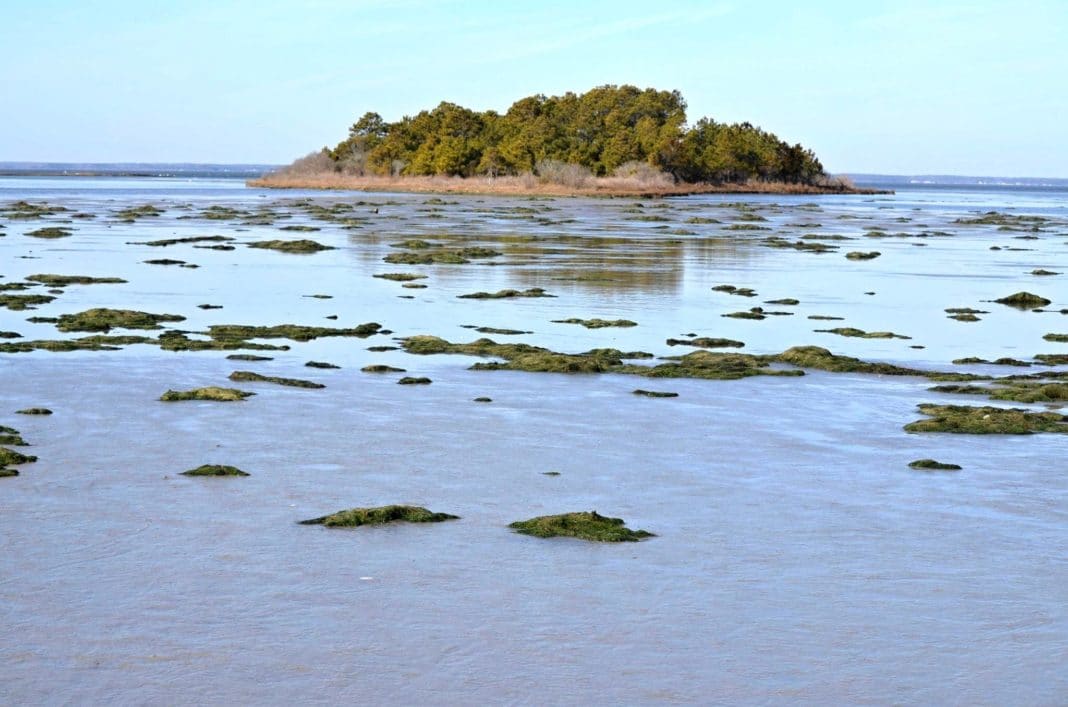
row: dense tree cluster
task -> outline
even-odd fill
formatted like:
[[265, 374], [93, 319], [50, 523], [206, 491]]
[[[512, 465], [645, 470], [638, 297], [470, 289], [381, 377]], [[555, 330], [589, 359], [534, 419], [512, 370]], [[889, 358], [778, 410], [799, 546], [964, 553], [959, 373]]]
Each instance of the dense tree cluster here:
[[366, 113], [349, 129], [349, 137], [327, 152], [338, 170], [353, 174], [491, 176], [536, 173], [547, 165], [564, 163], [583, 166], [599, 177], [645, 163], [686, 182], [739, 182], [755, 179], [807, 184], [825, 175], [817, 156], [799, 144], [791, 145], [749, 123], [723, 124], [706, 117], [689, 127], [686, 121], [686, 103], [679, 92], [605, 84], [580, 95], [569, 92], [561, 96], [535, 95], [518, 100], [502, 115], [494, 111], [478, 112], [447, 102], [390, 124], [375, 112]]

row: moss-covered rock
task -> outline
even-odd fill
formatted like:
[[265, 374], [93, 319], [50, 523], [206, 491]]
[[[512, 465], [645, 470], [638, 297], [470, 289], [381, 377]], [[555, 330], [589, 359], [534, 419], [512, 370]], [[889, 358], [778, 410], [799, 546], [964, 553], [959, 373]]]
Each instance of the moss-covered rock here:
[[45, 416], [52, 415], [53, 411], [49, 409], [41, 407], [33, 407], [15, 411], [18, 414], [40, 416]]
[[27, 236], [44, 239], [55, 239], [68, 237], [73, 234], [73, 230], [66, 227], [43, 227], [24, 233]]
[[494, 293], [482, 292], [477, 292], [468, 294], [458, 295], [458, 298], [471, 299], [495, 299], [528, 298], [555, 297], [543, 289], [535, 287], [524, 290], [506, 289], [500, 290]]
[[341, 367], [337, 365], [327, 362], [313, 361], [309, 361], [305, 363], [306, 367], [321, 369], [340, 369]]
[[855, 251], [846, 253], [845, 258], [852, 260], [870, 260], [878, 257], [882, 254], [877, 251], [866, 252]]
[[908, 466], [913, 469], [934, 471], [937, 470], [954, 471], [963, 469], [960, 465], [949, 463], [944, 463], [931, 459], [926, 458], [910, 462]]
[[271, 326], [253, 326], [226, 324], [209, 326], [208, 332], [213, 340], [234, 340], [243, 341], [251, 339], [282, 338], [303, 342], [326, 337], [349, 337], [366, 338], [381, 331], [381, 324], [370, 322], [351, 328], [337, 328], [306, 326], [288, 324]]
[[642, 389], [636, 389], [631, 392], [636, 395], [654, 398], [672, 398], [677, 397], [680, 395], [674, 392], [658, 391], [654, 391]]
[[4, 467], [36, 462], [38, 457], [31, 455], [26, 455], [4, 447], [0, 447], [0, 468]]
[[407, 371], [405, 369], [382, 364], [372, 364], [362, 367], [361, 372], [372, 373], [402, 373]]
[[289, 387], [293, 387], [309, 389], [321, 389], [327, 387], [323, 384], [306, 380], [272, 376], [267, 376], [251, 371], [235, 371], [229, 375], [229, 379], [236, 382], [264, 382], [276, 384]]
[[403, 385], [424, 385], [431, 384], [432, 380], [427, 377], [418, 377], [406, 376], [399, 379], [396, 383]]
[[689, 339], [668, 338], [665, 343], [669, 346], [683, 345], [701, 348], [740, 348], [745, 346], [744, 342], [725, 338], [703, 337], [698, 337]]
[[128, 281], [117, 277], [94, 277], [78, 275], [34, 274], [26, 277], [26, 280], [40, 283], [48, 287], [66, 287], [72, 285], [107, 284], [122, 284]]
[[998, 303], [1021, 309], [1031, 309], [1045, 306], [1050, 304], [1051, 300], [1029, 292], [1022, 291], [993, 301]]
[[596, 318], [589, 319], [573, 318], [558, 320], [551, 320], [554, 323], [577, 324], [589, 329], [594, 329], [614, 327], [627, 328], [637, 326], [636, 322], [624, 319], [607, 320]]
[[334, 247], [325, 245], [309, 239], [303, 239], [299, 240], [272, 240], [251, 242], [247, 244], [250, 248], [274, 250], [285, 253], [296, 254], [309, 254], [321, 251], [335, 249]]
[[391, 272], [385, 273], [374, 274], [373, 277], [376, 278], [402, 282], [409, 282], [415, 280], [428, 278], [426, 275], [413, 273], [396, 273]]
[[327, 527], [356, 527], [366, 525], [380, 525], [395, 522], [423, 523], [440, 522], [456, 519], [460, 516], [431, 511], [423, 507], [403, 505], [388, 505], [380, 507], [354, 508], [340, 511], [326, 516], [300, 521], [301, 525], [323, 525]]
[[166, 402], [198, 400], [196, 401], [220, 401], [224, 402], [241, 401], [256, 394], [236, 389], [211, 386], [184, 391], [167, 390], [159, 400]]
[[911, 337], [884, 331], [872, 332], [867, 332], [860, 329], [849, 327], [813, 330], [818, 333], [830, 333], [846, 337], [874, 339], [911, 339]]
[[212, 236], [201, 236], [164, 239], [142, 242], [133, 242], [133, 244], [157, 247], [165, 247], [178, 244], [196, 243], [205, 242], [224, 242], [233, 241], [234, 238], [218, 235]]
[[8, 309], [12, 311], [22, 311], [33, 308], [40, 305], [49, 303], [55, 300], [56, 296], [33, 294], [0, 294], [0, 306]]
[[113, 328], [134, 329], [159, 329], [161, 323], [183, 321], [186, 317], [170, 314], [156, 314], [132, 310], [122, 310], [103, 308], [95, 308], [78, 313], [59, 315], [55, 328], [65, 332], [85, 331], [90, 332], [106, 332]]
[[190, 476], [215, 477], [245, 477], [250, 476], [250, 474], [233, 466], [212, 464], [206, 464], [199, 467], [181, 473], [181, 475]]
[[522, 534], [543, 538], [562, 536], [600, 542], [635, 542], [655, 535], [645, 530], [630, 530], [622, 519], [602, 516], [594, 511], [542, 516], [511, 523], [509, 527]]
[[229, 360], [234, 360], [254, 362], [269, 361], [274, 359], [272, 357], [250, 354], [231, 354], [225, 357]]
[[979, 407], [951, 405], [922, 404], [918, 406], [921, 413], [931, 417], [904, 425], [904, 429], [909, 432], [938, 432], [972, 434], [1031, 434], [1040, 432], [1059, 433], [1068, 433], [1068, 417], [1052, 412], [1032, 412], [1015, 408]]

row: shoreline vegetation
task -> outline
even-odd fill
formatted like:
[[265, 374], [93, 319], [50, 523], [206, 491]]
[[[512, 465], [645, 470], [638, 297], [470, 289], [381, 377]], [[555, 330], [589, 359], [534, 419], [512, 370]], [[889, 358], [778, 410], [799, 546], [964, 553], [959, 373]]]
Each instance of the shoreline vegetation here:
[[246, 184], [253, 187], [529, 196], [606, 196], [639, 197], [676, 196], [710, 193], [751, 194], [874, 194], [889, 191], [856, 188], [848, 179], [827, 174], [815, 153], [798, 143], [792, 145], [750, 123], [723, 124], [706, 117], [688, 125], [681, 93], [606, 84], [582, 94], [568, 92], [561, 96], [534, 95], [517, 100], [503, 115], [493, 111], [478, 112], [447, 102], [390, 124], [376, 112], [367, 112], [350, 127], [348, 137], [332, 148], [325, 147]]

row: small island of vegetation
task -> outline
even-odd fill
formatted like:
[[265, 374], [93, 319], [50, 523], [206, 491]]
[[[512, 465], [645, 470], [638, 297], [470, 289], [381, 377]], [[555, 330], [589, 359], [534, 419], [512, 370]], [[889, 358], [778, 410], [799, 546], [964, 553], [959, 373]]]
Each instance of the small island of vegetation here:
[[767, 193], [859, 192], [847, 181], [829, 176], [814, 153], [800, 144], [792, 144], [747, 122], [726, 125], [706, 117], [689, 126], [681, 93], [627, 85], [603, 85], [582, 94], [568, 92], [561, 96], [534, 95], [517, 100], [503, 115], [491, 110], [479, 112], [448, 102], [391, 123], [375, 112], [367, 112], [350, 127], [348, 137], [335, 146], [302, 157], [288, 166], [250, 182], [250, 186], [468, 193], [626, 195], [678, 195], [708, 192]]

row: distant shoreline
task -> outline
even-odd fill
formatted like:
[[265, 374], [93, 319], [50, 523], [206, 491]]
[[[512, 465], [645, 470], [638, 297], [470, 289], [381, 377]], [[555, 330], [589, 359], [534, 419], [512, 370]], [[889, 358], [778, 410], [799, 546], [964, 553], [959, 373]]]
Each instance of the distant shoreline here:
[[849, 194], [856, 195], [893, 194], [893, 190], [837, 186], [821, 186], [775, 182], [761, 182], [737, 184], [686, 183], [668, 184], [641, 184], [628, 179], [598, 178], [575, 186], [544, 182], [527, 177], [395, 177], [362, 177], [333, 174], [319, 175], [268, 175], [246, 181], [249, 188], [343, 190], [373, 192], [407, 192], [411, 193], [536, 196], [634, 197], [647, 198], [704, 194], [769, 194], [804, 195]]

